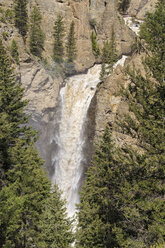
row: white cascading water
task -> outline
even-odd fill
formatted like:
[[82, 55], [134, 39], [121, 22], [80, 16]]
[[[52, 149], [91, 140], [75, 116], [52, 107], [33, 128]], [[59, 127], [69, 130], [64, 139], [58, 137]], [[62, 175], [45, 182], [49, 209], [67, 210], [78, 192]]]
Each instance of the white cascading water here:
[[143, 20], [133, 19], [134, 18], [127, 16], [129, 17], [125, 17], [123, 18], [126, 25], [137, 35], [139, 34], [140, 28], [140, 24], [143, 23]]
[[[83, 170], [82, 163], [85, 159], [83, 152], [83, 148], [85, 144], [85, 139], [84, 134], [85, 124], [89, 107], [92, 99], [95, 94], [96, 88], [100, 80], [99, 79], [101, 65], [95, 65], [88, 70], [87, 74], [81, 74], [70, 77], [66, 80], [65, 85], [60, 91], [60, 116], [59, 129], [55, 136], [56, 142], [58, 145], [58, 151], [53, 160], [55, 168], [54, 174], [52, 178], [52, 182], [56, 182], [63, 193], [63, 198], [65, 198], [67, 202], [67, 208], [68, 216], [71, 217], [75, 214], [76, 208], [76, 204], [79, 203], [79, 189]], [[123, 56], [114, 66], [114, 68], [119, 64], [123, 67], [126, 57], [127, 56]]]

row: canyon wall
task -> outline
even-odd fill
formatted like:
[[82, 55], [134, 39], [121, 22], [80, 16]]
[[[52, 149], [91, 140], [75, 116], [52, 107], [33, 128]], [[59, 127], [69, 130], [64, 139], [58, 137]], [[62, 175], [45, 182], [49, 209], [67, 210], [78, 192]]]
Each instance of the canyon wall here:
[[[40, 131], [40, 138], [37, 145], [42, 156], [45, 160], [51, 175], [54, 169], [51, 164], [52, 152], [56, 150], [56, 145], [51, 138], [54, 134], [56, 127], [56, 120], [58, 105], [59, 90], [64, 83], [64, 78], [60, 71], [60, 67], [55, 64], [52, 59], [53, 51], [53, 28], [55, 20], [59, 14], [63, 16], [65, 25], [66, 35], [64, 40], [65, 42], [71, 21], [75, 21], [75, 29], [77, 56], [75, 62], [75, 67], [74, 71], [76, 74], [85, 72], [96, 63], [100, 63], [100, 58], [95, 58], [92, 51], [91, 37], [91, 32], [94, 31], [97, 37], [97, 42], [101, 50], [105, 41], [110, 39], [114, 29], [116, 40], [117, 50], [119, 59], [123, 54], [128, 56], [125, 65], [134, 63], [137, 66], [142, 69], [139, 54], [133, 54], [133, 45], [135, 41], [135, 33], [127, 26], [123, 20], [123, 16], [118, 12], [117, 5], [117, 1], [113, 0], [28, 0], [28, 10], [29, 16], [34, 5], [37, 5], [42, 15], [42, 28], [46, 36], [45, 45], [43, 53], [43, 59], [39, 60], [30, 54], [29, 49], [29, 34], [25, 43], [12, 22], [11, 23], [0, 21], [0, 33], [7, 48], [11, 46], [12, 39], [15, 39], [19, 47], [20, 65], [14, 65], [17, 71], [18, 79], [22, 83], [25, 90], [25, 98], [29, 99], [29, 104], [26, 111], [31, 114], [30, 124], [35, 128]], [[119, 65], [107, 79], [98, 88], [95, 96], [92, 101], [91, 106], [88, 112], [88, 122], [86, 130], [88, 138], [88, 150], [92, 149], [94, 136], [97, 141], [108, 122], [111, 126], [118, 115], [125, 113], [129, 109], [123, 101], [121, 96], [116, 96], [119, 91], [119, 85], [122, 84], [126, 86], [128, 83], [124, 73], [124, 69]], [[126, 15], [138, 19], [143, 20], [146, 12], [154, 9], [156, 0], [132, 0]], [[0, 7], [4, 10], [9, 9], [13, 9], [13, 0], [0, 0]], [[120, 143], [127, 142], [127, 138], [122, 136], [121, 134], [115, 133], [116, 140]], [[91, 153], [88, 151], [89, 158]], [[6, 32], [7, 36], [3, 37]]]

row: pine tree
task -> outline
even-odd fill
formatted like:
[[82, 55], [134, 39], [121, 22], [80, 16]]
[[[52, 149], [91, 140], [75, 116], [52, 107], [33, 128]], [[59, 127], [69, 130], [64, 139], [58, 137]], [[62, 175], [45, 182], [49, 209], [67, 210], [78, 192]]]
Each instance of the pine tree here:
[[[126, 184], [122, 185], [122, 195], [125, 196], [125, 201], [122, 203], [124, 212], [127, 219], [127, 226], [121, 225], [123, 231], [125, 236], [125, 247], [135, 247], [135, 243], [139, 247], [148, 247], [157, 242], [162, 244], [165, 237], [165, 228], [164, 226], [165, 212], [164, 193], [165, 187], [164, 181], [165, 177], [165, 166], [164, 168], [165, 152], [164, 138], [165, 132], [164, 126], [165, 106], [165, 92], [163, 59], [164, 49], [164, 22], [165, 6], [160, 0], [155, 11], [156, 12], [147, 15], [141, 30], [141, 35], [149, 52], [145, 60], [145, 67], [148, 66], [145, 78], [140, 72], [134, 71], [128, 71], [130, 82], [128, 89], [124, 93], [128, 103], [130, 112], [134, 115], [127, 115], [120, 124], [124, 133], [138, 140], [138, 146], [142, 149], [140, 154], [131, 148], [125, 148], [125, 153], [129, 155], [126, 162], [123, 158], [123, 164], [125, 168], [130, 168], [125, 171]], [[124, 192], [130, 192], [131, 201], [127, 196]], [[124, 210], [124, 205], [128, 208]], [[157, 30], [159, 30], [159, 37], [157, 31]], [[154, 80], [150, 79], [154, 76]]]
[[[54, 237], [50, 235], [52, 244], [60, 243], [64, 247], [68, 247], [69, 243], [72, 242], [71, 223], [66, 217], [65, 211], [63, 203], [60, 199], [60, 193], [56, 191], [50, 193], [51, 186], [43, 167], [43, 161], [38, 155], [38, 153], [35, 148], [36, 135], [36, 131], [32, 131], [31, 127], [28, 126], [28, 116], [26, 116], [23, 108], [27, 105], [27, 101], [22, 101], [23, 91], [20, 84], [16, 81], [9, 57], [6, 52], [1, 40], [0, 41], [0, 164], [1, 168], [0, 201], [0, 247], [5, 248], [30, 248], [34, 247], [41, 248], [40, 243], [40, 235], [41, 231], [40, 226], [49, 225], [42, 216], [47, 216], [47, 213], [52, 213], [51, 217], [57, 220], [59, 229], [58, 230], [51, 221], [52, 229], [56, 235]], [[43, 236], [42, 242], [46, 245], [43, 247], [49, 247], [50, 241], [47, 237]], [[52, 204], [55, 204], [53, 212], [52, 210]]]
[[141, 27], [140, 34], [141, 38], [145, 40], [146, 47], [151, 53], [152, 51], [152, 56], [150, 57], [148, 56], [145, 62], [146, 62], [152, 72], [154, 77], [160, 82], [163, 82], [165, 79], [165, 54], [164, 50], [165, 42], [164, 36], [165, 16], [165, 5], [164, 0], [159, 0], [156, 9], [154, 13], [147, 13], [146, 18], [144, 24], [143, 23]]
[[41, 212], [43, 202], [50, 189], [50, 185], [46, 176], [41, 166], [43, 166], [43, 162], [39, 157], [34, 147], [34, 143], [36, 140], [36, 131], [32, 131], [31, 127], [27, 127], [28, 118], [23, 108], [27, 105], [27, 101], [22, 101], [23, 91], [20, 84], [17, 83], [11, 64], [11, 62], [0, 39], [0, 127], [0, 162], [1, 168], [0, 215], [0, 227], [1, 231], [0, 246], [4, 248], [11, 247], [33, 247], [32, 245], [37, 223]]
[[165, 215], [164, 191], [165, 187], [164, 182], [165, 169], [164, 165], [165, 155], [164, 137], [165, 133], [163, 117], [165, 113], [165, 103], [163, 103], [159, 89], [159, 86], [155, 84], [151, 81], [142, 77], [139, 73], [133, 72], [129, 72], [131, 82], [125, 94], [128, 101], [130, 110], [135, 115], [127, 115], [121, 123], [120, 125], [124, 133], [138, 139], [138, 146], [142, 149], [141, 152], [130, 147], [125, 147], [122, 163], [125, 169], [122, 173], [125, 179], [125, 183], [120, 185], [121, 193], [117, 204], [119, 207], [119, 201], [122, 208], [123, 216], [126, 216], [126, 221], [117, 225], [121, 228], [124, 238], [124, 243], [123, 247], [147, 247], [157, 242], [163, 242], [165, 235], [164, 219]]
[[[164, 50], [163, 42], [164, 32], [164, 28], [159, 36], [152, 36], [151, 45], [149, 39], [148, 27], [155, 29], [159, 23], [159, 18], [162, 14], [164, 6], [160, 0], [155, 13], [150, 15], [150, 20], [154, 20], [154, 25], [147, 25], [144, 21], [143, 31], [144, 37], [146, 36], [147, 47], [149, 50], [150, 57], [145, 60], [149, 67], [144, 78], [139, 71], [128, 71], [130, 82], [128, 89], [123, 92], [128, 103], [131, 114], [126, 115], [123, 119], [119, 121], [120, 131], [128, 135], [137, 140], [137, 148], [131, 146], [113, 149], [111, 141], [106, 141], [103, 135], [103, 142], [96, 152], [96, 156], [93, 161], [93, 167], [88, 169], [86, 183], [81, 194], [81, 202], [79, 206], [79, 222], [77, 247], [124, 247], [145, 248], [157, 243], [163, 244], [165, 239], [165, 228], [164, 224], [165, 216], [165, 204], [164, 200], [165, 190], [165, 168], [164, 164], [165, 158], [165, 146], [164, 141], [165, 131], [164, 127], [165, 105], [164, 99], [165, 97], [164, 70], [158, 70], [159, 64], [162, 65], [161, 56]], [[159, 48], [152, 51], [152, 45], [153, 39], [155, 44], [160, 43]], [[151, 71], [150, 75], [148, 72], [149, 68]], [[151, 76], [156, 78], [151, 80]], [[157, 11], [161, 12], [159, 16]], [[109, 169], [105, 170], [106, 166]]]
[[70, 27], [69, 33], [67, 39], [66, 50], [67, 62], [73, 62], [76, 56], [76, 45], [75, 32], [74, 28], [75, 30], [74, 26], [75, 27], [74, 21], [72, 21]]
[[50, 193], [50, 195], [45, 203], [45, 208], [41, 216], [39, 228], [40, 229], [40, 233], [39, 237], [38, 242], [40, 248], [69, 248], [73, 242], [74, 240], [73, 234], [72, 231], [72, 225], [71, 227], [72, 222], [70, 220], [67, 216], [65, 205], [65, 203], [61, 198], [59, 190], [57, 186], [54, 186], [54, 187]]
[[31, 16], [30, 19], [30, 52], [34, 55], [40, 57], [44, 46], [44, 41], [45, 37], [43, 32], [41, 28], [41, 22], [42, 18], [41, 14], [39, 10], [35, 5], [32, 10]]
[[104, 81], [106, 77], [106, 65], [104, 61], [103, 61], [101, 65], [100, 79], [102, 81]]
[[113, 66], [117, 60], [117, 53], [116, 48], [115, 35], [113, 30], [112, 33], [111, 41], [108, 41], [104, 42], [104, 45], [102, 51], [102, 63], [100, 75], [100, 80], [103, 81], [104, 81], [106, 77], [110, 74], [113, 69]]
[[100, 54], [100, 50], [96, 40], [96, 36], [94, 32], [92, 31], [91, 35], [92, 49], [93, 52], [96, 57], [98, 57]]
[[12, 42], [11, 47], [10, 51], [11, 49], [11, 54], [17, 64], [19, 64], [19, 59], [18, 46], [15, 40], [13, 38]]
[[[145, 61], [151, 73], [146, 74], [146, 77], [143, 77], [140, 72], [135, 71], [129, 71], [128, 73], [130, 81], [130, 84], [128, 88], [124, 93], [129, 105], [129, 110], [135, 115], [127, 115], [121, 123], [120, 125], [124, 133], [138, 139], [138, 145], [142, 150], [140, 154], [132, 149], [132, 155], [125, 164], [124, 158], [123, 163], [128, 168], [127, 163], [131, 164], [129, 171], [126, 171], [127, 184], [131, 193], [131, 201], [130, 203], [125, 194], [125, 201], [123, 205], [127, 206], [126, 217], [128, 219], [127, 226], [129, 228], [129, 232], [125, 232], [126, 238], [125, 245], [131, 244], [135, 246], [135, 240], [137, 243], [137, 247], [147, 247], [157, 242], [163, 243], [165, 236], [165, 229], [164, 224], [165, 212], [164, 193], [165, 186], [164, 182], [165, 176], [165, 166], [164, 168], [165, 152], [164, 138], [165, 133], [164, 124], [165, 108], [165, 104], [164, 100], [165, 96], [164, 69], [161, 70], [162, 67], [163, 57], [159, 55], [164, 53], [163, 39], [164, 35], [164, 29], [159, 33], [159, 37], [155, 35], [155, 31], [164, 25], [160, 20], [165, 9], [165, 6], [160, 2], [157, 6], [155, 13], [148, 15], [142, 29], [141, 33], [146, 41], [150, 56], [147, 56]], [[128, 155], [131, 149], [132, 148], [126, 148], [125, 151]], [[150, 80], [151, 76], [156, 78], [154, 80]], [[128, 188], [123, 186], [123, 190]], [[124, 230], [124, 225], [121, 230]]]
[[113, 66], [117, 60], [118, 59], [117, 55], [116, 46], [115, 35], [114, 30], [112, 30], [112, 34], [111, 39], [109, 44], [107, 44], [107, 58], [106, 58], [108, 66], [107, 67], [108, 73], [110, 73], [112, 71], [113, 67]]
[[[0, 158], [1, 182], [0, 184], [4, 184], [5, 174], [8, 170], [13, 167], [10, 161], [9, 151], [10, 147], [14, 146], [16, 142], [16, 139], [20, 136], [24, 137], [31, 135], [31, 137], [35, 136], [35, 132], [31, 131], [30, 127], [23, 125], [28, 122], [28, 118], [25, 113], [23, 109], [28, 103], [26, 100], [22, 101], [23, 93], [23, 89], [21, 88], [21, 84], [18, 84], [15, 77], [12, 66], [11, 67], [11, 62], [6, 52], [1, 39], [0, 42], [0, 131]], [[27, 137], [27, 141], [29, 138]]]
[[64, 33], [64, 28], [63, 17], [60, 15], [59, 15], [56, 20], [54, 26], [54, 44], [53, 57], [55, 61], [60, 63], [61, 62], [63, 61], [64, 51], [63, 41]]
[[[100, 248], [103, 247], [118, 247], [118, 242], [114, 238], [113, 229], [118, 220], [122, 220], [120, 213], [115, 205], [115, 195], [113, 195], [113, 191], [117, 191], [118, 187], [117, 181], [121, 179], [120, 168], [115, 165], [114, 154], [115, 150], [111, 136], [111, 132], [107, 126], [103, 135], [100, 145], [98, 145], [93, 161], [93, 165], [88, 169], [86, 183], [82, 190], [80, 194], [80, 203], [78, 207], [79, 211], [78, 216], [78, 221], [77, 238], [76, 247]], [[112, 174], [114, 178], [110, 180]]]
[[49, 194], [50, 184], [42, 168], [43, 162], [38, 156], [38, 154], [35, 150], [33, 143], [27, 145], [26, 140], [22, 140], [22, 138], [19, 138], [16, 145], [10, 149], [10, 153], [11, 159], [13, 165], [13, 169], [10, 169], [7, 173], [7, 181], [6, 186], [1, 189], [0, 196], [1, 201], [0, 204], [0, 215], [1, 223], [0, 221], [1, 237], [1, 247], [6, 248], [10, 247], [15, 248], [19, 247], [22, 248], [27, 247], [29, 248], [34, 246], [36, 239], [39, 234], [38, 228], [41, 212], [42, 212], [44, 203]]
[[109, 54], [108, 56], [110, 49], [110, 44], [107, 40], [104, 44], [102, 51], [102, 62], [101, 67], [100, 78], [101, 82], [102, 80], [103, 82], [109, 73], [107, 72], [107, 68], [108, 60]]
[[26, 35], [28, 30], [28, 21], [27, 4], [27, 0], [14, 0], [14, 4], [15, 20], [15, 25], [18, 29], [20, 34], [25, 38]]

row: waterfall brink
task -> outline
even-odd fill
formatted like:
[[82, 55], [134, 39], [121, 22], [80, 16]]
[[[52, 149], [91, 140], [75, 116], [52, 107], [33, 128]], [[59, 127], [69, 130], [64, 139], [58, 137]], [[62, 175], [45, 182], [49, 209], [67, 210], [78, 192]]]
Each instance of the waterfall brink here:
[[[82, 165], [85, 160], [85, 157], [83, 153], [83, 149], [86, 141], [85, 136], [85, 124], [89, 107], [92, 99], [95, 94], [97, 85], [100, 81], [99, 78], [101, 67], [101, 65], [95, 65], [90, 69], [88, 70], [87, 74], [83, 74], [77, 75], [70, 77], [66, 80], [65, 85], [60, 91], [60, 114], [59, 129], [55, 136], [55, 140], [58, 146], [58, 150], [53, 159], [55, 168], [54, 176], [53, 174], [52, 178], [52, 182], [56, 182], [63, 193], [63, 198], [67, 199], [67, 208], [68, 216], [71, 217], [75, 214], [76, 208], [76, 204], [79, 203], [79, 195], [78, 193], [80, 185], [82, 175], [83, 171]], [[124, 55], [114, 66], [115, 67], [119, 64], [123, 65], [126, 58]]]

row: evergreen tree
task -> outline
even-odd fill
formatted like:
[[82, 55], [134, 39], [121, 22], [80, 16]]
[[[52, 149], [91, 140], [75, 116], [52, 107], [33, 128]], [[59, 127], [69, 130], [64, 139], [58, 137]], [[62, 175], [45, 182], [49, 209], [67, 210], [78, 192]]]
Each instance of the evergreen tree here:
[[[108, 43], [107, 46], [107, 58], [106, 58], [108, 66], [107, 65], [108, 73], [110, 73], [112, 71], [114, 63], [116, 62], [118, 58], [117, 55], [116, 46], [115, 35], [114, 30], [112, 30], [112, 34], [111, 39], [109, 44]], [[108, 44], [109, 45], [109, 49], [108, 46]]]
[[[5, 50], [1, 40], [0, 41], [0, 167], [1, 171], [0, 198], [0, 247], [5, 248], [33, 248], [31, 247], [41, 248], [40, 243], [40, 235], [41, 231], [40, 226], [49, 225], [42, 216], [47, 216], [47, 213], [52, 213], [54, 219], [58, 224], [58, 228], [51, 221], [52, 229], [56, 235], [48, 238], [43, 235], [44, 239], [41, 240], [45, 246], [43, 247], [49, 247], [51, 237], [52, 244], [60, 243], [65, 248], [72, 240], [72, 235], [70, 229], [71, 222], [66, 217], [65, 210], [59, 194], [57, 191], [50, 193], [50, 183], [43, 168], [43, 161], [39, 156], [34, 146], [37, 138], [36, 135], [36, 131], [32, 131], [30, 127], [27, 126], [28, 122], [28, 118], [25, 114], [23, 108], [27, 105], [27, 101], [22, 101], [23, 91], [20, 84], [17, 83], [11, 66], [11, 62]], [[52, 211], [52, 204], [55, 204], [54, 211]], [[47, 204], [46, 211], [45, 208], [45, 204]]]
[[96, 36], [94, 32], [92, 31], [91, 35], [92, 49], [93, 52], [96, 57], [98, 57], [100, 54], [100, 50], [96, 40]]
[[165, 22], [165, 4], [164, 0], [159, 0], [156, 9], [154, 13], [147, 13], [145, 20], [141, 27], [140, 34], [141, 38], [145, 40], [146, 47], [151, 53], [152, 51], [152, 56], [150, 57], [148, 56], [145, 62], [146, 62], [152, 72], [154, 77], [160, 82], [163, 82], [165, 79], [165, 51], [164, 52], [165, 42], [164, 36], [165, 34], [164, 30]]
[[[100, 79], [102, 81], [104, 81], [106, 77], [106, 65], [104, 61], [103, 60], [101, 66]], [[103, 51], [103, 53], [104, 53], [104, 52]]]
[[39, 218], [43, 202], [50, 189], [50, 186], [47, 178], [41, 167], [43, 164], [42, 160], [38, 157], [37, 153], [34, 148], [34, 143], [36, 139], [36, 132], [31, 130], [31, 127], [27, 127], [28, 118], [25, 113], [23, 108], [27, 105], [27, 101], [22, 101], [23, 91], [20, 84], [18, 84], [15, 78], [10, 59], [7, 54], [1, 40], [0, 41], [0, 122], [0, 162], [1, 168], [0, 215], [0, 227], [1, 231], [0, 246], [4, 248], [11, 247], [32, 247], [34, 232], [36, 229], [37, 222]]
[[55, 20], [54, 31], [54, 44], [53, 57], [56, 62], [62, 62], [64, 54], [63, 38], [64, 36], [64, 27], [63, 18], [60, 14], [57, 18], [56, 22]]
[[74, 28], [75, 26], [74, 21], [72, 21], [70, 27], [69, 33], [68, 35], [66, 47], [66, 51], [67, 61], [69, 62], [73, 62], [76, 56], [76, 45], [75, 32]]
[[71, 224], [72, 224], [66, 213], [66, 208], [64, 207], [65, 203], [61, 198], [60, 193], [56, 185], [54, 187], [50, 193], [49, 197], [45, 203], [45, 208], [41, 216], [40, 223], [40, 233], [38, 242], [39, 246], [39, 248], [69, 248], [73, 242], [74, 241]]
[[30, 52], [34, 55], [40, 57], [44, 46], [44, 39], [45, 37], [43, 32], [41, 28], [41, 22], [42, 18], [41, 14], [39, 10], [35, 5], [32, 10], [32, 11], [30, 19]]
[[[135, 247], [135, 243], [139, 247], [148, 247], [158, 241], [161, 245], [165, 238], [165, 228], [164, 224], [165, 214], [165, 205], [164, 200], [165, 186], [164, 182], [165, 176], [165, 166], [164, 168], [165, 154], [164, 136], [165, 134], [164, 124], [165, 108], [165, 100], [164, 68], [162, 69], [164, 48], [163, 44], [164, 30], [162, 28], [164, 24], [162, 15], [165, 13], [165, 6], [160, 0], [154, 14], [148, 14], [142, 27], [141, 36], [145, 39], [150, 56], [147, 56], [145, 61], [148, 66], [146, 77], [143, 77], [140, 72], [134, 71], [128, 71], [130, 82], [128, 89], [124, 93], [128, 103], [130, 112], [134, 115], [127, 115], [120, 124], [124, 133], [138, 140], [138, 145], [142, 150], [140, 154], [131, 148], [125, 148], [125, 151], [127, 160], [123, 159], [123, 166], [126, 168], [123, 174], [126, 180], [125, 184], [121, 184], [122, 190], [122, 194], [125, 199], [121, 204], [123, 210], [127, 220], [125, 227], [121, 222], [121, 228], [125, 237], [123, 247]], [[156, 37], [157, 28], [162, 31]], [[150, 80], [151, 76], [156, 80]]]
[[164, 200], [165, 186], [164, 182], [165, 176], [165, 169], [164, 165], [165, 155], [164, 137], [165, 133], [163, 117], [165, 114], [165, 104], [158, 86], [151, 81], [142, 77], [139, 73], [133, 72], [129, 72], [131, 82], [128, 89], [125, 93], [125, 95], [128, 101], [130, 110], [134, 115], [127, 115], [121, 123], [120, 125], [124, 133], [138, 139], [138, 146], [142, 149], [141, 153], [130, 147], [126, 147], [124, 150], [124, 157], [122, 160], [122, 165], [125, 169], [122, 173], [126, 182], [121, 184], [120, 188], [122, 192], [117, 203], [118, 206], [121, 205], [121, 209], [126, 219], [125, 223], [121, 221], [118, 225], [122, 230], [124, 238], [123, 247], [148, 247], [158, 241], [162, 243], [165, 237], [165, 228], [164, 224], [165, 214], [165, 205]]
[[32, 131], [31, 128], [24, 125], [28, 122], [28, 118], [25, 113], [23, 109], [27, 104], [27, 101], [22, 101], [23, 94], [23, 90], [20, 84], [17, 83], [10, 60], [6, 52], [1, 39], [0, 41], [0, 131], [0, 158], [1, 182], [0, 184], [4, 184], [5, 174], [8, 170], [8, 169], [12, 168], [12, 164], [10, 161], [9, 149], [16, 144], [16, 140], [19, 136], [23, 137], [27, 136], [27, 140], [29, 140], [29, 134], [31, 137], [35, 136], [35, 132]]
[[[126, 115], [120, 123], [121, 131], [137, 140], [137, 144], [139, 148], [129, 147], [114, 150], [110, 140], [106, 142], [104, 135], [103, 142], [97, 151], [93, 163], [93, 167], [89, 168], [87, 175], [86, 184], [83, 189], [81, 195], [78, 236], [77, 247], [124, 247], [145, 248], [157, 243], [163, 244], [165, 237], [165, 227], [164, 223], [165, 217], [165, 204], [164, 200], [165, 190], [165, 168], [164, 164], [165, 158], [165, 148], [164, 139], [165, 133], [164, 124], [165, 108], [164, 95], [165, 97], [164, 71], [158, 70], [159, 66], [156, 62], [162, 63], [160, 56], [164, 50], [164, 46], [159, 45], [159, 48], [152, 51], [151, 47], [153, 40], [148, 42], [148, 25], [144, 24], [143, 29], [144, 38], [146, 36], [150, 57], [146, 59], [148, 65], [151, 70], [151, 74], [147, 74], [144, 78], [139, 71], [128, 71], [130, 82], [128, 89], [123, 92], [128, 103], [131, 114]], [[165, 8], [160, 1], [155, 12], [151, 16], [150, 20], [154, 20], [153, 30], [159, 23], [159, 15], [157, 11], [162, 15], [162, 8]], [[163, 41], [164, 33], [163, 29], [159, 36], [151, 37], [159, 42]], [[155, 77], [155, 80], [151, 79], [151, 75]], [[161, 46], [162, 51], [158, 51]], [[107, 149], [102, 149], [106, 145]], [[105, 171], [106, 165], [108, 169]]]
[[101, 66], [100, 79], [102, 81], [104, 81], [107, 75], [106, 65], [107, 61], [107, 56], [109, 44], [109, 42], [105, 42], [102, 50], [102, 62]]
[[19, 58], [18, 47], [16, 42], [13, 38], [11, 46], [11, 54], [17, 64], [19, 64]]
[[[122, 176], [120, 173], [120, 166], [116, 169], [114, 157], [115, 149], [111, 137], [111, 132], [108, 127], [107, 127], [104, 133], [100, 144], [97, 148], [95, 156], [93, 160], [93, 165], [88, 169], [87, 174], [86, 183], [82, 190], [80, 194], [80, 203], [78, 207], [79, 211], [78, 216], [78, 221], [77, 238], [76, 247], [80, 248], [83, 247], [93, 248], [110, 247], [119, 247], [118, 242], [114, 239], [113, 230], [118, 219], [119, 220], [123, 218], [115, 205], [115, 195], [113, 195], [113, 191], [117, 191], [118, 185], [118, 180], [120, 180]], [[111, 175], [114, 179], [112, 181]]]
[[24, 37], [26, 36], [28, 29], [28, 21], [27, 4], [27, 0], [14, 0], [14, 4], [15, 20], [15, 25], [18, 29], [20, 34]]
[[108, 41], [105, 42], [102, 51], [102, 63], [100, 75], [100, 80], [103, 81], [104, 81], [106, 77], [110, 74], [113, 69], [113, 66], [117, 60], [116, 44], [115, 39], [115, 35], [113, 30], [111, 40], [110, 42]]
[[13, 169], [8, 170], [7, 176], [8, 180], [5, 187], [3, 187], [0, 193], [0, 215], [1, 223], [0, 221], [1, 237], [1, 247], [6, 248], [16, 248], [18, 247], [23, 248], [28, 247], [26, 248], [34, 247], [35, 242], [39, 233], [38, 228], [41, 212], [42, 212], [44, 203], [49, 194], [50, 186], [48, 179], [45, 174], [42, 168], [43, 162], [38, 156], [38, 154], [35, 150], [33, 143], [27, 145], [26, 140], [22, 140], [22, 138], [17, 139], [17, 143], [14, 147], [10, 148], [10, 152], [11, 160], [13, 164]]

